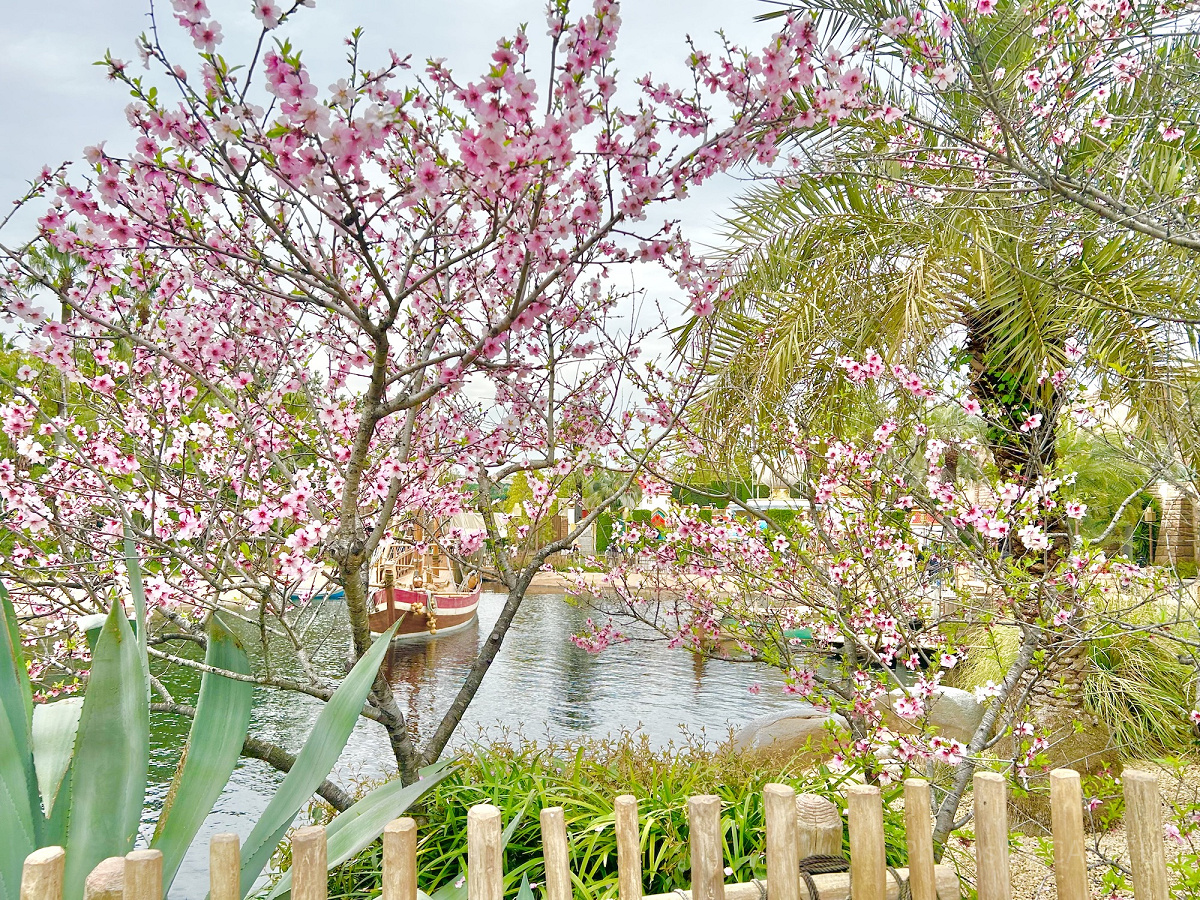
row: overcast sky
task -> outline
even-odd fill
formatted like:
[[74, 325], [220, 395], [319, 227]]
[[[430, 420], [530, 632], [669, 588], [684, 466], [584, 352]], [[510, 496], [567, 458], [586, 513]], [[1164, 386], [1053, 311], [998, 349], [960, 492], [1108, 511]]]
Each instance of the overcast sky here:
[[[0, 108], [4, 125], [0, 133], [0, 197], [7, 206], [43, 164], [79, 159], [85, 146], [106, 140], [117, 153], [128, 149], [131, 137], [122, 112], [129, 97], [119, 86], [106, 80], [103, 69], [92, 65], [108, 48], [118, 57], [136, 62], [134, 37], [149, 26], [150, 0], [0, 0]], [[543, 0], [318, 0], [315, 9], [305, 9], [280, 31], [301, 48], [320, 89], [344, 74], [344, 38], [356, 26], [364, 26], [367, 64], [385, 59], [388, 47], [417, 60], [444, 56], [458, 73], [475, 77], [484, 71], [497, 37], [511, 34], [525, 21], [535, 45], [530, 57], [535, 64], [546, 55], [536, 51], [546, 47]], [[685, 36], [690, 33], [702, 47], [716, 49], [718, 28], [736, 42], [761, 47], [774, 28], [753, 20], [766, 6], [758, 0], [626, 0], [621, 9], [624, 24], [616, 53], [625, 84], [646, 71], [674, 83], [684, 83]], [[222, 23], [226, 40], [220, 50], [231, 60], [245, 61], [258, 29], [249, 0], [207, 0], [214, 17]], [[702, 240], [713, 235], [720, 211], [738, 188], [732, 178], [724, 178], [703, 190], [677, 211], [691, 236]], [[194, 69], [194, 50], [171, 18], [169, 0], [156, 0], [161, 34], [187, 68]], [[590, 5], [575, 0], [577, 12]], [[9, 243], [17, 236], [7, 232], [2, 236]]]

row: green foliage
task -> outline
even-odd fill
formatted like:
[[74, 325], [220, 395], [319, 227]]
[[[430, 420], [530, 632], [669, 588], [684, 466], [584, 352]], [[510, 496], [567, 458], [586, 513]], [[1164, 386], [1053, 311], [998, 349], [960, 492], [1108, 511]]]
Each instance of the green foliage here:
[[[66, 847], [65, 900], [82, 898], [84, 879], [102, 859], [132, 851], [143, 809], [149, 762], [149, 674], [146, 647], [146, 608], [136, 557], [126, 550], [138, 627], [131, 627], [120, 598], [114, 598], [109, 613], [97, 623], [91, 670], [83, 696], [34, 707], [13, 604], [0, 584], [0, 842], [0, 900], [17, 900], [24, 857], [38, 847], [58, 845]], [[205, 671], [191, 732], [151, 845], [164, 852], [164, 888], [168, 888], [187, 849], [236, 765], [249, 720], [254, 684]], [[365, 654], [326, 703], [299, 757], [247, 840], [242, 871], [243, 891], [247, 891], [265, 866], [275, 845], [336, 761], [358, 717], [392, 635], [389, 631]], [[411, 797], [389, 786], [377, 797], [367, 796], [352, 808], [341, 840], [349, 854], [375, 839], [393, 813], [384, 817], [378, 808], [411, 802]], [[239, 644], [214, 613], [210, 618], [206, 663], [234, 672], [249, 673], [249, 661]], [[432, 779], [412, 792], [418, 796], [437, 781]]]
[[595, 551], [597, 554], [605, 552], [612, 542], [613, 530], [613, 514], [607, 511], [598, 516], [595, 522], [594, 528], [595, 538]]
[[[454, 888], [466, 866], [466, 813], [473, 804], [490, 803], [501, 809], [505, 825], [513, 828], [506, 850], [505, 896], [516, 897], [522, 881], [545, 882], [538, 815], [542, 807], [563, 806], [576, 890], [598, 898], [617, 896], [616, 842], [613, 827], [613, 797], [628, 792], [639, 798], [644, 891], [648, 894], [689, 888], [687, 798], [707, 792], [721, 797], [725, 860], [734, 872], [725, 881], [744, 881], [764, 875], [764, 826], [761, 790], [769, 782], [789, 783], [798, 790], [824, 795], [841, 805], [839, 779], [828, 772], [805, 769], [800, 758], [753, 756], [734, 752], [728, 743], [716, 748], [688, 738], [681, 744], [655, 748], [644, 735], [622, 734], [614, 738], [544, 746], [518, 738], [474, 748], [458, 771], [433, 791], [426, 804], [419, 838], [418, 867], [421, 890], [431, 894], [440, 888]], [[333, 900], [376, 897], [380, 889], [381, 850], [378, 843], [330, 874], [329, 897]], [[885, 830], [890, 864], [904, 865], [903, 814], [890, 803], [885, 806]]]
[[[1193, 669], [1178, 659], [1179, 645], [1143, 627], [1163, 620], [1152, 607], [1142, 606], [1108, 613], [1122, 624], [1107, 625], [1089, 644], [1092, 667], [1084, 682], [1084, 706], [1109, 726], [1114, 740], [1125, 756], [1133, 758], [1153, 754], [1193, 751], [1196, 743], [1187, 717], [1194, 704]], [[969, 690], [989, 682], [1000, 683], [1018, 651], [1019, 635], [1016, 628], [996, 626], [963, 636], [963, 645], [970, 648], [967, 658], [955, 671], [954, 685]]]

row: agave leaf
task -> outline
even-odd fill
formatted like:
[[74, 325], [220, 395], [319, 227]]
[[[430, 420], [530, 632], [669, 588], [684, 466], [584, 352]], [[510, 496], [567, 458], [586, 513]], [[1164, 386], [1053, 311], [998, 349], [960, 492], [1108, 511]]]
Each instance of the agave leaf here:
[[24, 857], [36, 848], [41, 823], [31, 743], [31, 720], [32, 696], [20, 642], [15, 611], [4, 587], [0, 583], [0, 599], [4, 620], [0, 633], [0, 900], [17, 900]]
[[32, 732], [32, 740], [38, 787], [46, 817], [49, 820], [65, 776], [70, 765], [83, 706], [84, 698], [79, 695], [48, 703], [39, 704], [34, 708]]
[[134, 600], [137, 642], [144, 669], [144, 688], [147, 705], [150, 699], [150, 688], [147, 645], [147, 607], [140, 564], [136, 554], [136, 547], [126, 526], [124, 541], [124, 548], [131, 593]]
[[356, 723], [396, 627], [396, 623], [376, 641], [356, 664], [323, 708], [291, 770], [284, 779], [243, 845], [241, 880], [241, 894], [247, 895], [297, 814], [335, 764]]
[[520, 887], [516, 896], [516, 900], [535, 900], [533, 892], [528, 879], [528, 875], [522, 875], [522, 882]]
[[23, 653], [15, 610], [4, 584], [0, 581], [0, 604], [4, 619], [3, 628], [0, 632], [0, 702], [15, 734], [29, 734], [32, 720], [32, 692]]
[[[404, 812], [452, 772], [451, 763], [446, 761], [421, 770], [421, 780], [405, 787], [397, 778], [371, 791], [348, 809], [337, 815], [327, 829], [328, 867], [337, 866], [359, 853], [379, 837], [388, 823]], [[292, 873], [287, 871], [268, 896], [268, 900], [290, 894]]]
[[67, 831], [67, 850], [64, 889], [65, 900], [81, 900], [85, 877], [100, 861], [111, 856], [122, 856], [132, 850], [142, 812], [148, 769], [149, 745], [149, 706], [143, 690], [145, 662], [121, 603], [115, 600], [98, 640], [85, 693], [71, 769], [71, 808]]
[[[163, 852], [163, 889], [169, 888], [197, 832], [226, 785], [238, 760], [250, 721], [254, 691], [254, 684], [207, 672], [202, 677], [198, 701], [188, 740], [158, 821], [151, 847]], [[249, 659], [237, 639], [214, 614], [210, 618], [205, 662], [211, 667], [250, 675]]]

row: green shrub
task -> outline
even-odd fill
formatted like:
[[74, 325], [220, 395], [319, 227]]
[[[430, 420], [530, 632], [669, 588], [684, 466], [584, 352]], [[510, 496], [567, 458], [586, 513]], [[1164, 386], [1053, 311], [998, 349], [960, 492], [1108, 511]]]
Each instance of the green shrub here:
[[[466, 863], [466, 819], [469, 806], [487, 802], [501, 808], [505, 826], [520, 818], [506, 849], [506, 896], [515, 896], [523, 875], [536, 885], [544, 881], [539, 820], [540, 808], [564, 806], [573, 872], [597, 899], [617, 896], [617, 869], [612, 800], [622, 792], [637, 795], [643, 838], [643, 888], [648, 895], [690, 887], [687, 815], [687, 798], [703, 793], [721, 796], [725, 862], [734, 871], [725, 880], [742, 882], [765, 875], [762, 788], [769, 782], [787, 782], [799, 792], [819, 793], [840, 804], [840, 780], [825, 770], [803, 769], [802, 758], [738, 754], [729, 743], [716, 747], [691, 739], [659, 749], [651, 745], [645, 735], [626, 733], [614, 738], [546, 746], [508, 737], [486, 747], [477, 747], [465, 758], [463, 768], [429, 795], [419, 827], [418, 869], [420, 889], [429, 892], [460, 879]], [[379, 895], [381, 852], [377, 844], [329, 874], [329, 898], [367, 898]], [[889, 864], [904, 865], [903, 813], [887, 802], [885, 816]], [[899, 789], [886, 789], [885, 800], [894, 799]]]
[[[1144, 629], [1113, 626], [1088, 642], [1092, 664], [1084, 683], [1084, 707], [1106, 723], [1123, 755], [1132, 758], [1163, 753], [1171, 754], [1195, 750], [1195, 742], [1188, 716], [1194, 702], [1193, 668], [1178, 659], [1181, 645]], [[954, 685], [970, 690], [990, 680], [1000, 684], [1016, 655], [1020, 639], [1016, 627], [995, 627], [966, 636], [964, 642], [970, 649], [967, 659], [955, 670]], [[1120, 615], [1127, 625], [1150, 625], [1157, 613], [1149, 606], [1143, 606]]]

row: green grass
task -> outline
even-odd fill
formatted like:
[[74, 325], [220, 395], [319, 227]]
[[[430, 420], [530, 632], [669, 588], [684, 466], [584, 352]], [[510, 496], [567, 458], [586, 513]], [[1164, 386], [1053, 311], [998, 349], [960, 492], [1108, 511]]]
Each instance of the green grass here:
[[[725, 863], [734, 870], [726, 882], [765, 876], [762, 787], [769, 782], [789, 783], [799, 792], [819, 793], [840, 804], [841, 780], [826, 771], [802, 770], [800, 758], [751, 756], [734, 753], [728, 743], [716, 747], [691, 739], [656, 750], [642, 734], [623, 734], [612, 739], [548, 745], [507, 737], [467, 754], [461, 771], [440, 786], [425, 804], [419, 820], [418, 870], [420, 888], [428, 893], [459, 880], [466, 864], [466, 816], [470, 805], [489, 802], [501, 809], [505, 826], [517, 821], [506, 851], [506, 896], [515, 897], [523, 876], [539, 886], [544, 880], [538, 815], [541, 807], [564, 806], [576, 896], [605, 898], [617, 896], [617, 872], [612, 800], [621, 793], [638, 796], [642, 841], [643, 890], [649, 895], [690, 887], [686, 799], [695, 794], [715, 794], [721, 797]], [[378, 843], [330, 874], [329, 898], [367, 898], [379, 896], [381, 853]], [[885, 789], [885, 826], [890, 864], [904, 865], [902, 814], [886, 802], [897, 789]]]

